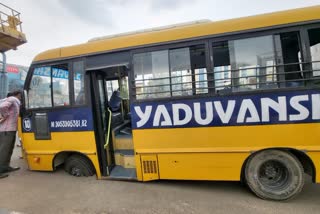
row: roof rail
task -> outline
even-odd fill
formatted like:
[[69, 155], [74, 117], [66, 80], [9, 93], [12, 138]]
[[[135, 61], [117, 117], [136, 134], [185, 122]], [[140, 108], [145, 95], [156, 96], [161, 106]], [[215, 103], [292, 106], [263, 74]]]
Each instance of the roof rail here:
[[202, 19], [204, 20], [200, 20], [189, 22], [187, 22], [170, 25], [157, 27], [153, 28], [149, 28], [140, 30], [127, 32], [118, 34], [114, 34], [100, 37], [96, 37], [89, 40], [87, 41], [90, 42], [91, 42], [103, 40], [112, 38], [126, 36], [144, 33], [151, 32], [166, 30], [176, 28], [188, 26], [193, 25], [201, 24], [211, 22], [211, 20], [207, 19]]

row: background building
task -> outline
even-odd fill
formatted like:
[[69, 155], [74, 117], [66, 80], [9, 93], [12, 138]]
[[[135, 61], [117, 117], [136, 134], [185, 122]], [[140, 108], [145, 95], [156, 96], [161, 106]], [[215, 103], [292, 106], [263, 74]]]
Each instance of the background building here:
[[[23, 89], [23, 85], [28, 71], [28, 67], [19, 65], [11, 64], [6, 63], [6, 70], [8, 77], [8, 91], [10, 92], [16, 90], [21, 90]], [[3, 69], [3, 64], [4, 63], [0, 62], [0, 68]], [[1, 72], [3, 72], [2, 69]]]

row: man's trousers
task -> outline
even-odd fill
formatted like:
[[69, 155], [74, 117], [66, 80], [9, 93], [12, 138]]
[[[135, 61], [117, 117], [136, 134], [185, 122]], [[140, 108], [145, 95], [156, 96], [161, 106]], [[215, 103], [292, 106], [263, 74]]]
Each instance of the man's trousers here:
[[9, 131], [7, 132], [0, 132], [0, 173], [4, 172], [8, 169], [13, 151], [15, 143], [16, 137], [16, 131]]

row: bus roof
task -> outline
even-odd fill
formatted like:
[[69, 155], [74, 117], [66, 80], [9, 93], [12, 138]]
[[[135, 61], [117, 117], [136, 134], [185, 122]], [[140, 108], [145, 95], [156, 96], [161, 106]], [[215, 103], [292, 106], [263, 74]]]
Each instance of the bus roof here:
[[261, 28], [265, 28], [282, 25], [320, 20], [320, 6], [309, 7], [272, 13], [233, 19], [213, 22], [196, 22], [192, 24], [176, 25], [150, 30], [146, 30], [110, 36], [104, 37], [97, 39], [90, 40], [86, 43], [77, 45], [59, 48], [46, 51], [39, 54], [34, 58], [33, 62], [38, 62], [86, 55], [130, 48], [181, 40], [186, 40], [194, 38], [199, 38], [207, 36], [238, 32]]

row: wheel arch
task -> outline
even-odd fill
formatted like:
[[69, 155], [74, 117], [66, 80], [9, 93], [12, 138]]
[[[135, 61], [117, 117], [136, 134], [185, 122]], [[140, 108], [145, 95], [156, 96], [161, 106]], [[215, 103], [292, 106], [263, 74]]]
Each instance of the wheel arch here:
[[240, 179], [241, 183], [245, 183], [245, 171], [246, 165], [249, 159], [253, 157], [255, 155], [261, 152], [268, 150], [277, 150], [289, 152], [297, 158], [300, 162], [303, 167], [305, 173], [311, 176], [312, 177], [312, 181], [315, 182], [316, 180], [316, 169], [314, 164], [310, 157], [302, 150], [300, 150], [292, 148], [280, 147], [282, 148], [277, 147], [273, 148], [269, 148], [251, 152], [251, 153], [246, 159], [243, 163], [241, 170]]
[[316, 169], [314, 164], [311, 158], [307, 155], [305, 151], [294, 149], [288, 149], [288, 151], [292, 154], [299, 160], [302, 165], [304, 169], [304, 172], [312, 177], [312, 182], [314, 182], [315, 184], [316, 178]]
[[52, 162], [53, 168], [55, 171], [56, 167], [57, 167], [64, 164], [67, 159], [71, 156], [75, 154], [79, 155], [87, 159], [92, 165], [94, 168], [94, 165], [91, 159], [86, 155], [80, 152], [76, 151], [62, 151], [58, 153], [54, 156], [54, 158]]

